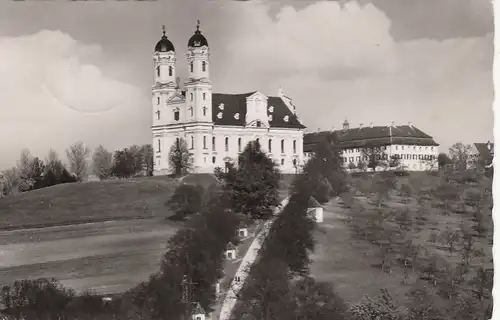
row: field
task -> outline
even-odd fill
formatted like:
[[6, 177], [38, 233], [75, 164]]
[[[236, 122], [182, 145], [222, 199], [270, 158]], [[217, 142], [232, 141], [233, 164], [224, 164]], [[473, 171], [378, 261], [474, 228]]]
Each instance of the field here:
[[[103, 294], [120, 293], [147, 279], [150, 274], [159, 270], [159, 264], [166, 247], [167, 239], [174, 234], [181, 225], [163, 219], [169, 214], [164, 205], [179, 183], [166, 177], [133, 178], [135, 179], [79, 183], [55, 186], [0, 199], [0, 286], [20, 279], [43, 277], [54, 277], [66, 285], [78, 291], [91, 289]], [[216, 182], [211, 175], [190, 175], [183, 179], [182, 183], [199, 184], [207, 188]], [[283, 188], [288, 187], [288, 181]]]
[[[357, 235], [351, 227], [355, 220], [361, 225], [368, 226], [371, 222], [365, 214], [356, 215], [362, 211], [367, 212], [371, 209], [372, 213], [376, 211], [372, 200], [364, 196], [369, 191], [359, 192], [368, 181], [361, 179], [353, 179], [352, 183], [358, 194], [353, 199], [355, 204], [350, 210], [340, 198], [334, 199], [324, 206], [324, 222], [318, 225], [315, 235], [317, 242], [315, 251], [312, 256], [311, 273], [315, 278], [332, 283], [340, 295], [350, 304], [358, 303], [365, 295], [378, 296], [382, 288], [386, 288], [398, 302], [407, 302], [407, 294], [422, 272], [416, 262], [416, 270], [406, 267], [399, 261], [390, 262], [390, 272], [381, 269], [381, 258], [379, 246], [370, 240], [363, 239], [363, 230]], [[444, 234], [445, 230], [458, 230], [462, 224], [469, 227], [474, 225], [473, 218], [473, 208], [466, 205], [462, 210], [456, 210], [456, 203], [452, 203], [451, 209], [437, 205], [440, 201], [433, 193], [426, 209], [426, 220], [417, 222], [413, 221], [405, 232], [405, 241], [411, 240], [415, 246], [421, 247], [418, 263], [424, 266], [429, 256], [437, 256], [451, 266], [456, 266], [460, 262], [462, 245], [457, 243], [450, 254], [448, 246], [440, 241], [431, 240], [432, 235]], [[393, 210], [402, 211], [408, 209], [414, 214], [422, 204], [417, 202], [416, 191], [425, 190], [440, 183], [440, 178], [424, 174], [416, 177], [397, 177], [396, 188], [400, 188], [404, 184], [410, 185], [414, 191], [413, 195], [404, 197], [394, 190], [390, 192], [389, 198], [384, 201], [383, 210], [387, 212]], [[492, 228], [491, 213], [489, 213], [485, 237], [474, 237], [474, 246], [484, 254], [470, 261], [471, 270], [480, 266], [486, 269], [492, 268]], [[460, 185], [460, 193], [467, 189], [481, 190], [489, 180], [484, 180], [476, 184]], [[395, 227], [397, 223], [387, 218], [383, 225]], [[470, 280], [473, 271], [465, 277]], [[461, 284], [460, 287], [467, 289], [467, 284]]]

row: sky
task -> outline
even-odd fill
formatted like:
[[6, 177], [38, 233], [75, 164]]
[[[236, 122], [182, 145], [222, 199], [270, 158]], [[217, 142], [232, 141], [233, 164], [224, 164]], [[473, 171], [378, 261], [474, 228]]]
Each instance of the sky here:
[[490, 0], [418, 0], [299, 1], [295, 0], [237, 1], [158, 0], [141, 2], [125, 1], [84, 1], [53, 0], [21, 2], [0, 1], [0, 169], [14, 165], [24, 147], [43, 159], [51, 147], [63, 156], [65, 148], [80, 139], [93, 149], [100, 144], [112, 150], [138, 143], [150, 143], [152, 114], [151, 95], [154, 73], [152, 57], [154, 46], [160, 40], [162, 25], [166, 25], [167, 34], [177, 50], [177, 73], [184, 82], [188, 67], [185, 56], [188, 39], [194, 32], [197, 20], [201, 21], [200, 29], [208, 40], [211, 52], [211, 77], [214, 93], [243, 93], [257, 90], [267, 95], [276, 95], [280, 86], [293, 101], [301, 118], [309, 131], [338, 129], [346, 117], [353, 127], [364, 125], [412, 124], [434, 137], [443, 152], [454, 142], [475, 143], [493, 139], [493, 10]]

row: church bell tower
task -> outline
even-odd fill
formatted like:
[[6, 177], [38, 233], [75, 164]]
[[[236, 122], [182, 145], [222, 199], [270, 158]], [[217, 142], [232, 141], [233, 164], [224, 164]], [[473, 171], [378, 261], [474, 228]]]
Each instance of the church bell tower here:
[[209, 71], [210, 65], [209, 61], [210, 53], [207, 40], [200, 30], [200, 23], [199, 19], [193, 36], [188, 40], [188, 53], [186, 54], [188, 65], [188, 78], [185, 83], [186, 93], [186, 105], [188, 109], [188, 120], [195, 122], [212, 122], [212, 110], [211, 106], [212, 94], [212, 84], [209, 78]]

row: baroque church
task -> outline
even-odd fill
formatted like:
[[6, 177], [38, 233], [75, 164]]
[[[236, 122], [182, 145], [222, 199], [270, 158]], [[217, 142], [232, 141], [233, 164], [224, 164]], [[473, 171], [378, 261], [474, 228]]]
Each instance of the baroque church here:
[[282, 173], [297, 173], [303, 163], [303, 138], [305, 127], [298, 118], [295, 108], [290, 99], [279, 88], [277, 96], [268, 96], [258, 91], [237, 94], [213, 93], [209, 74], [210, 68], [210, 48], [207, 40], [200, 30], [198, 21], [196, 30], [188, 41], [185, 66], [188, 70], [188, 76], [182, 89], [176, 75], [177, 61], [175, 47], [168, 38], [163, 27], [163, 36], [156, 45], [153, 56], [155, 72], [155, 83], [152, 88], [153, 121], [152, 126], [154, 156], [155, 160], [155, 175], [164, 175], [172, 173], [168, 159], [170, 148], [182, 138], [186, 142], [193, 161], [191, 172], [196, 173], [212, 173], [216, 167], [224, 168], [230, 163], [237, 164], [238, 155], [250, 141], [259, 141], [262, 148], [277, 164]]

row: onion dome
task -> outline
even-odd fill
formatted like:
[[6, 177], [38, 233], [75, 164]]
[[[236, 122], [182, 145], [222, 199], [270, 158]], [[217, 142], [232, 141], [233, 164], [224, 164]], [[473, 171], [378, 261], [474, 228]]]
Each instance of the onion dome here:
[[163, 31], [163, 35], [160, 41], [156, 44], [155, 48], [155, 52], [164, 52], [175, 51], [174, 45], [172, 43], [168, 38], [166, 35], [165, 28], [165, 26], [162, 27]]
[[199, 23], [199, 19], [196, 28], [196, 30], [193, 36], [189, 39], [188, 43], [188, 47], [198, 47], [207, 46], [208, 48], [208, 43], [206, 38], [202, 35], [200, 30], [199, 29], [200, 21]]

